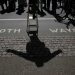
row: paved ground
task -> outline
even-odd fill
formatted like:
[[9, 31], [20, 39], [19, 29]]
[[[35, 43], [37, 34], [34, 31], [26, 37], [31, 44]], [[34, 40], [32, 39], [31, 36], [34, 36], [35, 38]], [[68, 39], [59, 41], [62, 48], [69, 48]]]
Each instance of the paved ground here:
[[[43, 55], [47, 56], [50, 55], [50, 54], [51, 53], [58, 50], [61, 50], [62, 52], [61, 51], [59, 55], [57, 54], [59, 56], [75, 56], [75, 49], [74, 51], [75, 47], [75, 44], [74, 46], [75, 42], [75, 36], [44, 36], [38, 37], [34, 36], [37, 38], [34, 38], [33, 36], [29, 38], [30, 37], [21, 36], [19, 37], [0, 37], [0, 45], [1, 43], [0, 48], [0, 56], [9, 56], [9, 55], [13, 56], [15, 54], [11, 54], [6, 52], [6, 50], [11, 49], [8, 51], [11, 51], [11, 53], [13, 52], [10, 50], [20, 51], [22, 52], [22, 50], [25, 54], [25, 52], [30, 54], [25, 55], [28, 56], [34, 57], [37, 56], [45, 56]], [[45, 50], [46, 48], [47, 52]], [[51, 52], [49, 53], [48, 55], [48, 52]]]
[[[61, 22], [59, 22], [61, 18], [58, 18], [57, 18], [50, 14], [46, 11], [44, 9], [44, 15], [42, 16], [38, 15], [39, 19], [39, 27], [38, 36], [34, 36], [30, 37], [28, 36], [26, 31], [27, 23], [27, 8], [26, 8], [24, 13], [21, 15], [16, 14], [17, 10], [14, 12], [2, 14], [0, 14], [0, 75], [34, 75], [56, 75], [74, 75], [75, 73], [75, 39], [75, 28], [74, 21], [70, 20], [67, 19]], [[60, 13], [60, 10], [57, 10], [58, 15]], [[61, 17], [65, 14], [64, 13], [60, 15], [60, 17]]]
[[[71, 23], [68, 30], [66, 26], [68, 25], [61, 23], [56, 22], [53, 20], [42, 20], [44, 21], [40, 20], [39, 21], [39, 25], [38, 32], [38, 36], [63, 36], [61, 35], [66, 36], [74, 36], [75, 34], [75, 29], [73, 25]], [[0, 23], [0, 35], [3, 36], [27, 36], [26, 27], [27, 29], [27, 21], [25, 21], [21, 20], [23, 21], [0, 21], [1, 25]]]
[[[35, 62], [37, 61], [33, 61], [33, 62], [17, 56], [13, 57], [9, 58], [11, 57], [7, 58], [8, 57], [3, 58], [0, 58], [0, 74], [3, 75], [9, 75], [7, 74], [11, 75], [15, 74], [13, 75], [32, 75], [32, 74], [36, 75], [40, 74], [38, 75], [74, 75], [75, 73], [75, 58], [73, 57], [65, 57], [67, 58], [63, 57], [56, 57], [52, 59], [47, 61], [48, 62], [42, 62], [43, 64], [43, 66], [39, 67], [37, 67]], [[41, 57], [38, 61], [38, 64], [41, 64]]]

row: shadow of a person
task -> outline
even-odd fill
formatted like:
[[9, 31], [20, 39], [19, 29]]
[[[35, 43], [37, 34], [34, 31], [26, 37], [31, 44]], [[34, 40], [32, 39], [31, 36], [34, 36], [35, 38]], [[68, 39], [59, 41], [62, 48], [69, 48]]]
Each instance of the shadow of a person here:
[[13, 50], [9, 49], [5, 51], [8, 52], [10, 52], [21, 57], [25, 58], [25, 59], [30, 61], [35, 62], [36, 66], [38, 67], [42, 67], [43, 66], [45, 62], [47, 62], [51, 59], [53, 58], [60, 53], [62, 53], [62, 51], [60, 50], [58, 50], [52, 53], [50, 51], [48, 48], [46, 48], [44, 43], [40, 41], [36, 35], [32, 35], [34, 36], [30, 36], [30, 42], [27, 43], [26, 47], [27, 53], [20, 52], [20, 51]]

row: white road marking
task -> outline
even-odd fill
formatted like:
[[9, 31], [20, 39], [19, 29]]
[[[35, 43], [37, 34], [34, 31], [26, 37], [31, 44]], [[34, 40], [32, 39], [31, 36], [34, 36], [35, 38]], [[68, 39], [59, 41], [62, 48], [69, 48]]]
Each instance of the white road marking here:
[[[24, 20], [28, 20], [25, 18], [23, 19], [0, 19], [0, 21], [12, 21], [17, 20], [15, 21]], [[54, 18], [38, 18], [38, 20], [57, 20]]]
[[[14, 20], [19, 21], [20, 21], [23, 20], [21, 21], [25, 20], [26, 22], [27, 18], [22, 18], [24, 19], [0, 19], [0, 21], [16, 21]], [[56, 18], [38, 18], [38, 20], [56, 20]], [[30, 19], [33, 19], [31, 16]], [[67, 17], [66, 19], [68, 19]]]

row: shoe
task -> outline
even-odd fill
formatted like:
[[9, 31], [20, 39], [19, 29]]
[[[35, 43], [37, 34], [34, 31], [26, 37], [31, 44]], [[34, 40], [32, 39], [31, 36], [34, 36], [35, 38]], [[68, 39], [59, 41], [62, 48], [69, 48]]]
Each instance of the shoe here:
[[37, 18], [35, 17], [37, 16], [33, 15], [33, 19]]
[[63, 20], [67, 19], [65, 18], [67, 17], [63, 17]]
[[69, 15], [64, 15], [66, 16], [63, 16], [63, 20], [64, 20], [69, 17], [67, 16]]

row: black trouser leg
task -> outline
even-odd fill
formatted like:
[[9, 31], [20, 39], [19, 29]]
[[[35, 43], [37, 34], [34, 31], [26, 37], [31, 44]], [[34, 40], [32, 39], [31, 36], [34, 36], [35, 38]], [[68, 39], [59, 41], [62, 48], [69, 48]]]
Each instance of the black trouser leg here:
[[43, 8], [42, 3], [43, 5], [43, 0], [41, 0], [41, 12]]
[[36, 2], [37, 1], [33, 0], [33, 4], [32, 8], [33, 14], [33, 19], [35, 19], [36, 7]]
[[68, 5], [67, 11], [66, 13], [67, 17], [71, 12], [72, 5], [72, 1], [70, 0], [69, 0]]
[[45, 7], [46, 7], [46, 0], [42, 0]]
[[15, 1], [12, 1], [13, 5], [13, 9], [15, 10], [16, 6]]
[[57, 0], [52, 0], [52, 8], [53, 14], [56, 14], [57, 2]]
[[7, 7], [7, 0], [5, 1], [6, 9]]
[[1, 6], [2, 10], [4, 10], [4, 7], [2, 3]]
[[48, 11], [50, 7], [50, 1], [52, 0], [47, 0], [47, 7]]

